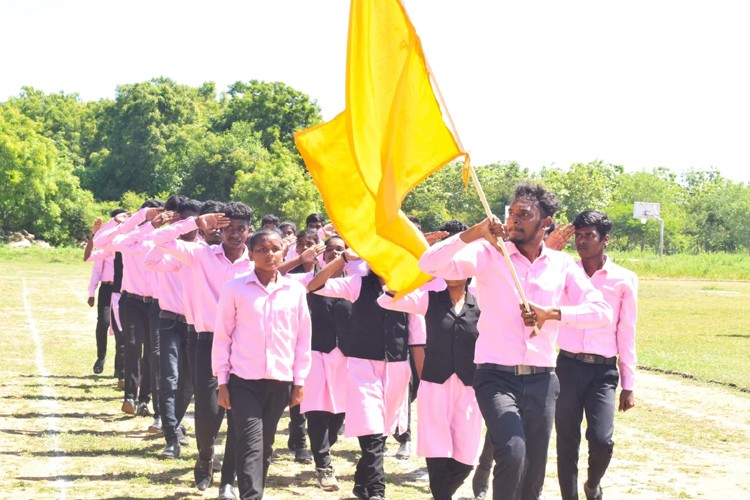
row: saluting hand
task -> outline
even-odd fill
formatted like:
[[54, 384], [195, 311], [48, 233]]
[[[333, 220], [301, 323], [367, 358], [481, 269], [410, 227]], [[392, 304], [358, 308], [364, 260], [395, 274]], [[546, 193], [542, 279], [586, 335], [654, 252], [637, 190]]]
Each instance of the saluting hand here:
[[436, 231], [432, 232], [424, 233], [424, 236], [430, 246], [447, 237], [450, 234], [446, 231]]
[[164, 207], [150, 207], [146, 210], [145, 217], [145, 221], [151, 221], [158, 215], [164, 211]]
[[566, 224], [562, 226], [557, 226], [547, 237], [544, 243], [549, 248], [560, 251], [566, 246], [570, 238], [575, 232], [575, 227], [571, 224]]
[[205, 214], [200, 216], [195, 219], [198, 229], [206, 233], [218, 228], [219, 229], [229, 226], [231, 219], [222, 213], [213, 213], [211, 214]]
[[170, 211], [163, 211], [155, 216], [151, 221], [151, 223], [154, 228], [158, 228], [164, 225], [172, 223], [175, 219], [179, 221], [179, 216], [176, 212]]
[[114, 220], [119, 224], [123, 223], [126, 220], [132, 215], [131, 212], [124, 212], [117, 214], [114, 218]]
[[325, 249], [325, 244], [319, 243], [303, 251], [300, 255], [301, 262], [305, 264], [309, 264], [314, 263], [318, 255], [320, 255]]

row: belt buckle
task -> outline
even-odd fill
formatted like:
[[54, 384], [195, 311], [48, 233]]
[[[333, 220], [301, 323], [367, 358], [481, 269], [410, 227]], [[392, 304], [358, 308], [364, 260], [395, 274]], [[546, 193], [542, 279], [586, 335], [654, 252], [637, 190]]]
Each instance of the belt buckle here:
[[516, 365], [515, 368], [515, 375], [530, 375], [534, 374], [534, 371], [532, 366], [526, 365]]
[[589, 364], [593, 364], [596, 363], [596, 359], [595, 355], [589, 354], [583, 354], [580, 359], [585, 363]]

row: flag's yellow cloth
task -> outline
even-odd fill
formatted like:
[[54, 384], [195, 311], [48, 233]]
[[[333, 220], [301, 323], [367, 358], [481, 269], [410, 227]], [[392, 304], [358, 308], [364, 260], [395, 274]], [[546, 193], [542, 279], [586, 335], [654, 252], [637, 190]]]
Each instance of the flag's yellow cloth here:
[[403, 294], [416, 288], [430, 278], [418, 270], [417, 261], [427, 247], [425, 238], [406, 218], [400, 209], [404, 197], [419, 183], [436, 170], [462, 153], [452, 133], [445, 124], [439, 103], [434, 94], [420, 41], [399, 0], [353, 0], [351, 5], [347, 61], [346, 110], [331, 121], [296, 134], [296, 144], [323, 198], [328, 213], [337, 230], [354, 250], [368, 262], [373, 270], [384, 278], [389, 288]]

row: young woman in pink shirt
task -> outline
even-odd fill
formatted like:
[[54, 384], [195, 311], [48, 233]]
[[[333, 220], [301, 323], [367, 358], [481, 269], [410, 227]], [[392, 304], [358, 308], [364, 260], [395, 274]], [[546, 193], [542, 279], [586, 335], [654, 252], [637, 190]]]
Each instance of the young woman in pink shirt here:
[[235, 426], [237, 470], [240, 499], [262, 499], [278, 422], [285, 407], [299, 405], [303, 398], [303, 385], [310, 369], [311, 357], [311, 326], [305, 287], [294, 279], [281, 275], [278, 270], [283, 258], [283, 243], [277, 230], [265, 229], [252, 234], [249, 244], [250, 259], [255, 263], [254, 271], [226, 283], [221, 292], [218, 307], [212, 354], [212, 368], [219, 382], [218, 404], [231, 411]]

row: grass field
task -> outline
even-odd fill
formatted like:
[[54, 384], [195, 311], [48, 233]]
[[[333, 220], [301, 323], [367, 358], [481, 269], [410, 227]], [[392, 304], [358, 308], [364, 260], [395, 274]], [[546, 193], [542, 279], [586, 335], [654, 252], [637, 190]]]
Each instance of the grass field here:
[[[150, 419], [126, 417], [119, 410], [121, 396], [110, 377], [93, 375], [95, 310], [85, 305], [89, 266], [80, 261], [80, 250], [18, 252], [0, 247], [0, 310], [6, 328], [0, 394], [4, 409], [0, 410], [0, 498], [36, 497], [61, 498], [216, 498], [215, 487], [203, 494], [192, 488], [192, 467], [195, 457], [194, 441], [178, 461], [162, 461], [156, 458], [164, 442], [146, 434]], [[638, 344], [640, 365], [689, 374], [698, 381], [639, 372], [636, 409], [617, 416], [615, 458], [606, 478], [605, 493], [609, 498], [750, 498], [750, 452], [745, 445], [750, 437], [750, 393], [708, 382], [714, 380], [744, 388], [750, 387], [750, 368], [747, 362], [749, 331], [742, 319], [750, 309], [750, 283], [724, 277], [720, 280], [677, 280], [646, 277], [641, 280]], [[286, 438], [283, 419], [269, 481], [268, 498], [350, 498], [353, 469], [358, 455], [356, 442], [345, 438], [334, 449], [334, 460], [343, 488], [339, 493], [325, 494], [315, 488], [312, 466], [297, 465], [283, 448]], [[429, 498], [423, 460], [416, 457], [402, 463], [388, 455], [386, 465], [389, 498]], [[554, 450], [551, 446], [545, 493], [547, 498], [557, 498]], [[471, 488], [466, 484], [458, 496], [469, 499]], [[112, 373], [112, 346], [104, 375]], [[389, 453], [395, 452], [395, 443], [389, 442]]]

